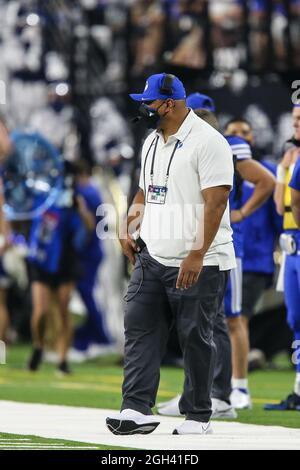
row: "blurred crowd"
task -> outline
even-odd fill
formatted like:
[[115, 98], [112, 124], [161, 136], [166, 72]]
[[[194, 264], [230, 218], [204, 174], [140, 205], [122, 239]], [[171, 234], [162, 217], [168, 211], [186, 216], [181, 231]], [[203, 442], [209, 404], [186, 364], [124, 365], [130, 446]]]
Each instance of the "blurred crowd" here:
[[[0, 111], [10, 128], [39, 130], [71, 160], [81, 156], [89, 161], [111, 169], [118, 175], [129, 175], [123, 179], [124, 191], [128, 192], [130, 177], [137, 163], [133, 158], [140, 143], [140, 135], [132, 130], [128, 117], [132, 117], [136, 111], [128, 100], [128, 92], [143, 86], [145, 77], [162, 69], [183, 77], [188, 92], [199, 89], [213, 96], [217, 104], [222, 101], [221, 125], [237, 113], [234, 108], [238, 104], [240, 113], [254, 125], [259, 122], [260, 129], [264, 127], [264, 137], [257, 131], [257, 145], [270, 152], [280, 152], [280, 143], [286, 136], [288, 108], [283, 105], [288, 99], [282, 88], [277, 90], [277, 109], [268, 109], [268, 102], [260, 104], [266, 96], [266, 90], [259, 99], [253, 99], [253, 93], [262, 85], [280, 88], [280, 80], [274, 72], [297, 71], [300, 66], [299, 34], [300, 28], [300, 1], [240, 0], [160, 0], [0, 0], [0, 48], [1, 56], [0, 73], [2, 96], [0, 100]], [[225, 88], [230, 101], [228, 106], [221, 91]]]

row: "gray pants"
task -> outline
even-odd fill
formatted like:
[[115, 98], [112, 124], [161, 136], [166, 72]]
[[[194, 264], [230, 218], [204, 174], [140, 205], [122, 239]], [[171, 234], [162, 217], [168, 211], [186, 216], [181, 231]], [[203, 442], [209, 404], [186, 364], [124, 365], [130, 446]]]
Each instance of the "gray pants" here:
[[179, 290], [175, 287], [179, 269], [162, 265], [151, 257], [145, 247], [136, 262], [128, 288], [128, 299], [125, 312], [125, 344], [123, 398], [122, 409], [130, 408], [145, 414], [151, 414], [151, 409], [155, 404], [160, 375], [160, 366], [167, 342], [170, 326], [174, 320], [177, 327], [180, 344], [183, 354], [185, 376], [183, 393], [179, 404], [180, 410], [189, 419], [205, 422], [209, 421], [211, 414], [211, 392], [215, 366], [216, 348], [213, 338], [213, 329], [217, 314], [221, 307], [228, 275], [227, 271], [220, 271], [216, 265], [203, 267], [197, 283], [187, 290]]

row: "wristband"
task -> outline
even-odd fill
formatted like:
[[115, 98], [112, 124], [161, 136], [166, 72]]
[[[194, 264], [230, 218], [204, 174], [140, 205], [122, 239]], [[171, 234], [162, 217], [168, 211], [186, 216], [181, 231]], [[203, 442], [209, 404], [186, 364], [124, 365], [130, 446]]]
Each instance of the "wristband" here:
[[286, 174], [286, 170], [280, 163], [277, 167], [276, 178], [277, 182], [283, 184], [285, 184]]

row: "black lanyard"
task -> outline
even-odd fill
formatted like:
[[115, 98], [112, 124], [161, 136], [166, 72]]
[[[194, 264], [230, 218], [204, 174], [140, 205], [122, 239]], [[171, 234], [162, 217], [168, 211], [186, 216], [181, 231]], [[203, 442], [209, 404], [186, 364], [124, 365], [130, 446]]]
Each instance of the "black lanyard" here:
[[143, 170], [144, 188], [144, 195], [146, 195], [146, 177], [145, 175], [146, 165], [149, 153], [150, 153], [151, 148], [156, 140], [156, 144], [157, 142], [159, 137], [157, 136], [152, 140], [151, 144], [148, 149], [146, 155]]
[[[150, 180], [152, 187], [154, 184], [154, 166], [157, 148], [157, 147], [159, 136], [157, 136], [153, 152], [151, 167], [150, 176]], [[179, 144], [179, 142], [181, 141], [177, 140], [174, 147], [171, 155], [169, 161], [166, 174], [165, 181], [165, 187], [167, 187], [168, 180], [169, 176], [169, 173], [172, 161]], [[151, 143], [151, 145], [150, 148], [152, 145]]]

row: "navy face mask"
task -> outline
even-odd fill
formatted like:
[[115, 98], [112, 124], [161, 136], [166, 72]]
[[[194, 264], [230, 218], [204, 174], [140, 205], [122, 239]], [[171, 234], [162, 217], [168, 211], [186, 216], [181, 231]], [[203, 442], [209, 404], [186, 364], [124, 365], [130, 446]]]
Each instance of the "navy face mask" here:
[[161, 119], [161, 117], [158, 112], [159, 108], [164, 104], [164, 102], [156, 109], [154, 109], [144, 103], [142, 103], [138, 110], [139, 114], [139, 116], [145, 123], [148, 129], [156, 129], [158, 126], [159, 122]]

